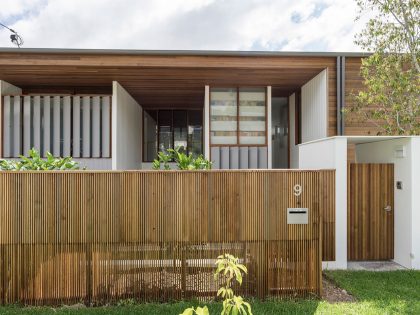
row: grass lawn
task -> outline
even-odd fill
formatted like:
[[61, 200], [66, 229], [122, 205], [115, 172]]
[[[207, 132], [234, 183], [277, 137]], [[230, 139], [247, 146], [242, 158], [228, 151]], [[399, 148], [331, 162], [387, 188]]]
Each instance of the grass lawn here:
[[[275, 301], [252, 301], [253, 314], [332, 314], [361, 314], [420, 314], [420, 271], [367, 272], [361, 271], [327, 271], [327, 276], [354, 296], [357, 300], [356, 302], [338, 303], [331, 304], [325, 301], [319, 300]], [[126, 306], [116, 306], [78, 309], [64, 308], [49, 308], [8, 306], [0, 308], [0, 314], [75, 314], [79, 315], [98, 314], [178, 314], [192, 304], [187, 302], [164, 304], [145, 304]], [[221, 305], [213, 302], [209, 307], [211, 314], [220, 314]]]

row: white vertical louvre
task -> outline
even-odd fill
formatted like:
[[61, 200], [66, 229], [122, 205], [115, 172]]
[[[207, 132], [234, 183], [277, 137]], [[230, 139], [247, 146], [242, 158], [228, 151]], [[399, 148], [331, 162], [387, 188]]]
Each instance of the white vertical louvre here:
[[72, 156], [75, 157], [80, 157], [80, 96], [74, 96], [73, 99], [73, 139]]
[[33, 115], [32, 119], [33, 131], [33, 142], [32, 146], [41, 153], [41, 115], [40, 100], [40, 96], [35, 96], [33, 99]]
[[43, 99], [43, 154], [45, 157], [47, 152], [51, 152], [50, 136], [51, 128], [50, 109], [51, 97], [49, 96], [44, 96]]
[[4, 95], [3, 100], [3, 157], [17, 157], [22, 154], [26, 155], [31, 148], [36, 148], [44, 157], [49, 151], [55, 156], [70, 156], [91, 158], [110, 157], [111, 117], [110, 109], [111, 101], [109, 96], [47, 96], [34, 95], [20, 96]]
[[100, 96], [96, 96], [92, 98], [92, 157], [100, 157]]
[[31, 148], [31, 100], [31, 96], [24, 96], [23, 107], [23, 150], [22, 154], [26, 156]]
[[9, 157], [12, 155], [11, 152], [11, 125], [12, 123], [11, 118], [12, 120], [11, 113], [11, 97], [9, 96], [5, 96], [3, 100], [4, 101], [3, 106], [3, 153], [4, 157]]
[[63, 150], [62, 155], [65, 156], [70, 156], [71, 154], [71, 97], [66, 95], [63, 99]]
[[83, 113], [83, 130], [82, 128], [83, 136], [83, 157], [90, 157], [90, 97], [88, 96], [84, 96], [83, 99], [83, 105], [82, 103], [83, 109], [82, 107]]
[[327, 137], [327, 132], [328, 126], [327, 122], [328, 118], [328, 109], [327, 70], [323, 70], [301, 88], [301, 102], [302, 138], [303, 143]]
[[12, 156], [17, 157], [21, 154], [21, 97], [19, 96], [14, 96], [13, 113], [13, 152]]
[[106, 96], [102, 97], [101, 110], [102, 125], [101, 129], [102, 145], [102, 157], [110, 157], [110, 97]]
[[61, 100], [60, 96], [54, 96], [53, 101], [53, 155], [57, 157], [61, 155], [60, 150], [60, 133], [61, 129], [60, 112], [60, 104]]

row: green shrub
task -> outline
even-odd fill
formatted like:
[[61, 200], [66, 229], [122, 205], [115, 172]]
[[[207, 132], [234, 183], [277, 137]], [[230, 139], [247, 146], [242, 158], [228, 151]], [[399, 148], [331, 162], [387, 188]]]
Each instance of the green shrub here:
[[[244, 301], [242, 297], [234, 294], [232, 287], [233, 282], [236, 281], [241, 285], [242, 285], [243, 274], [247, 274], [247, 268], [243, 265], [239, 263], [239, 259], [229, 254], [225, 254], [218, 257], [216, 263], [217, 267], [214, 276], [216, 281], [221, 275], [225, 280], [225, 284], [218, 291], [216, 295], [224, 299], [221, 315], [252, 315], [251, 307], [249, 303]], [[209, 313], [207, 307], [202, 308], [198, 306], [196, 310], [192, 307], [184, 310], [184, 311], [181, 315], [208, 315]]]
[[47, 157], [43, 160], [38, 151], [34, 149], [30, 149], [28, 155], [28, 157], [20, 156], [20, 160], [0, 160], [0, 170], [10, 170], [14, 171], [35, 170], [39, 171], [50, 170], [77, 170], [81, 168], [77, 162], [73, 161], [71, 157], [55, 158], [51, 153], [47, 152]]
[[170, 170], [169, 162], [175, 162], [179, 170], [207, 170], [212, 168], [212, 162], [206, 159], [201, 155], [194, 157], [192, 153], [188, 155], [180, 151], [180, 147], [175, 149], [168, 149], [167, 153], [163, 152], [159, 152], [157, 158], [153, 162], [153, 169], [158, 170], [162, 169], [166, 170]]

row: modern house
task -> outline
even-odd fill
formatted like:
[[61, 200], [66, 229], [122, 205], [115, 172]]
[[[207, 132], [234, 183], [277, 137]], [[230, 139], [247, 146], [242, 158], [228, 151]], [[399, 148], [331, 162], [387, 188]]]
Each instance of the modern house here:
[[335, 261], [325, 262], [327, 268], [346, 268], [348, 260], [392, 260], [406, 267], [420, 269], [420, 231], [417, 227], [420, 217], [420, 189], [420, 137], [378, 137], [375, 124], [345, 120], [341, 110], [351, 102], [351, 93], [363, 87], [359, 71], [363, 53], [232, 52], [220, 51], [151, 51], [40, 49], [0, 49], [0, 158], [16, 158], [34, 147], [44, 154], [49, 151], [58, 156], [72, 156], [88, 169], [119, 170], [150, 169], [157, 152], [181, 146], [187, 153], [200, 154], [211, 160], [216, 169], [336, 169], [335, 224]]

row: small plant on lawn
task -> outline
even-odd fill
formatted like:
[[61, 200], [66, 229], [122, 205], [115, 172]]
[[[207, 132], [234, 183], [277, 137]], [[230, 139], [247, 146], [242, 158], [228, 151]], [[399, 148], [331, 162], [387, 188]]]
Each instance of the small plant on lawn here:
[[[225, 281], [224, 285], [218, 291], [216, 295], [224, 299], [221, 315], [252, 315], [251, 305], [240, 296], [236, 296], [233, 291], [232, 286], [235, 281], [242, 285], [243, 274], [247, 274], [247, 269], [244, 265], [239, 263], [239, 259], [229, 254], [225, 254], [218, 257], [216, 263], [217, 268], [214, 275], [216, 281], [221, 275]], [[196, 310], [192, 307], [185, 310], [181, 315], [209, 315], [207, 307], [202, 308], [198, 306]]]
[[178, 170], [206, 170], [211, 169], [212, 163], [201, 155], [196, 157], [191, 153], [187, 154], [183, 153], [179, 147], [175, 149], [168, 149], [166, 153], [164, 152], [159, 152], [157, 158], [153, 162], [153, 169], [158, 170], [162, 169], [166, 170], [170, 170], [169, 162], [173, 161], [176, 163]]
[[81, 168], [77, 162], [73, 161], [71, 157], [56, 158], [49, 152], [46, 153], [47, 157], [43, 160], [38, 151], [34, 149], [30, 149], [28, 155], [28, 157], [20, 156], [20, 160], [0, 160], [0, 170], [10, 170], [14, 171], [35, 170], [39, 171], [50, 170], [77, 170]]

